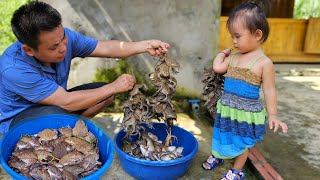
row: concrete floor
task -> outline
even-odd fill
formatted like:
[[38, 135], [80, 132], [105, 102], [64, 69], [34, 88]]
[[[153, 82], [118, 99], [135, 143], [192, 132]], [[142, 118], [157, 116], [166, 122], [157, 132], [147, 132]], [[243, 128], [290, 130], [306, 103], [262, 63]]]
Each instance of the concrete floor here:
[[[320, 114], [316, 111], [320, 109], [320, 64], [300, 65], [292, 65], [278, 64], [276, 66], [277, 76], [276, 76], [279, 107], [279, 117], [289, 125], [289, 133], [285, 134], [281, 133], [275, 134], [269, 131], [265, 137], [265, 141], [256, 145], [257, 149], [263, 154], [268, 162], [286, 179], [307, 179], [320, 174], [320, 169], [319, 162], [320, 152], [319, 148], [315, 148], [311, 143], [319, 143], [320, 135], [318, 132], [320, 131]], [[231, 167], [232, 161], [226, 161], [225, 165], [213, 171], [205, 171], [201, 168], [201, 164], [207, 157], [210, 153], [212, 125], [208, 119], [192, 118], [185, 114], [178, 114], [176, 125], [185, 129], [192, 133], [198, 141], [199, 148], [197, 153], [193, 160], [190, 168], [184, 176], [178, 179], [184, 180], [199, 179], [203, 180], [216, 179], [220, 179], [221, 175]], [[99, 127], [101, 127], [112, 140], [117, 132], [121, 129], [122, 114], [106, 114], [102, 113], [93, 119]], [[125, 172], [120, 165], [117, 153], [115, 151], [115, 157], [112, 164], [107, 172], [103, 175], [101, 179], [128, 180], [134, 179]], [[0, 167], [0, 179], [6, 180], [11, 179]]]

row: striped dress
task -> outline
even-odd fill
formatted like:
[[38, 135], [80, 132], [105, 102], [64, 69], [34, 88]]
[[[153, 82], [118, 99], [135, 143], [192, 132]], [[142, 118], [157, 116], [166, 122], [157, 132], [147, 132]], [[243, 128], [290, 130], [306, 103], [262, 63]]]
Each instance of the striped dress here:
[[212, 148], [212, 155], [221, 159], [230, 159], [238, 156], [243, 153], [246, 149], [255, 145], [255, 143], [263, 139], [263, 135], [266, 133], [266, 112], [260, 101], [259, 93], [262, 79], [250, 70], [254, 65], [262, 56], [251, 62], [247, 68], [233, 67], [232, 62], [235, 56], [233, 55], [230, 62], [227, 73], [225, 74], [224, 91], [220, 99], [217, 103], [217, 111], [213, 129]]

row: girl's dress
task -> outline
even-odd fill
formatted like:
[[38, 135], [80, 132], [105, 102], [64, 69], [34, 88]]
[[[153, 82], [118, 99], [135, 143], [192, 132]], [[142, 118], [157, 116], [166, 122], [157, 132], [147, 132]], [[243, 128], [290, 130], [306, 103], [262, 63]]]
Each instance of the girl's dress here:
[[260, 101], [259, 93], [262, 79], [250, 70], [262, 56], [256, 59], [249, 64], [248, 68], [233, 67], [232, 64], [235, 54], [231, 58], [227, 72], [225, 75], [224, 87], [224, 91], [220, 99], [217, 103], [217, 111], [213, 129], [212, 148], [212, 155], [221, 159], [231, 159], [243, 153], [248, 148], [252, 147], [257, 142], [263, 139], [262, 135], [266, 133], [266, 112]]

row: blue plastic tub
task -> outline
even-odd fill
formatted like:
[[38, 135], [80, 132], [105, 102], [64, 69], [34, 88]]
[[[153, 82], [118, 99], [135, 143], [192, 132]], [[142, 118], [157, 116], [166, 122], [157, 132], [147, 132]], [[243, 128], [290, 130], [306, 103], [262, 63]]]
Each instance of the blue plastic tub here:
[[[114, 141], [114, 145], [116, 150], [119, 155], [121, 165], [124, 170], [129, 174], [135, 178], [143, 180], [169, 180], [176, 179], [184, 175], [190, 167], [191, 161], [197, 152], [198, 148], [198, 143], [194, 136], [189, 132], [179, 127], [175, 126], [172, 129], [172, 135], [175, 135], [178, 139], [178, 141], [173, 141], [173, 145], [179, 147], [181, 146], [185, 148], [182, 153], [183, 157], [174, 160], [164, 161], [154, 161], [137, 158], [127, 154], [121, 150], [123, 143], [123, 137], [125, 136], [125, 132], [122, 130], [115, 135]], [[166, 125], [162, 123], [154, 123], [154, 129], [150, 129], [145, 126], [149, 131], [158, 136], [160, 140], [164, 141], [167, 135], [166, 129]]]
[[101, 161], [103, 165], [99, 170], [92, 174], [81, 179], [84, 180], [96, 180], [107, 171], [111, 164], [114, 156], [114, 152], [111, 139], [100, 129], [92, 122], [82, 117], [70, 115], [50, 115], [46, 116], [43, 116], [26, 121], [16, 126], [4, 135], [4, 136], [0, 141], [0, 156], [1, 164], [4, 169], [13, 179], [21, 180], [25, 180], [29, 179], [17, 173], [9, 167], [7, 163], [14, 149], [15, 145], [19, 139], [21, 135], [30, 135], [35, 134], [41, 131], [46, 128], [52, 128], [57, 129], [61, 127], [68, 127], [66, 126], [74, 127], [76, 122], [81, 118], [85, 123], [90, 131], [95, 135], [98, 140], [99, 156], [99, 161]]

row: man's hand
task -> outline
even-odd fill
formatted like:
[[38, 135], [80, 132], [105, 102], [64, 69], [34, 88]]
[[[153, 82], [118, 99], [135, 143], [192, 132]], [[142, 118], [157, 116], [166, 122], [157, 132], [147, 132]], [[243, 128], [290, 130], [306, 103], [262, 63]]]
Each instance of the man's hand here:
[[136, 82], [136, 80], [134, 76], [127, 74], [123, 74], [116, 79], [116, 80], [109, 84], [111, 85], [111, 86], [114, 90], [115, 94], [129, 91], [130, 90], [133, 88]]
[[143, 41], [141, 42], [145, 43], [146, 49], [146, 53], [147, 51], [150, 55], [155, 56], [159, 56], [163, 55], [167, 52], [170, 47], [170, 45], [168, 43], [160, 41], [161, 40], [145, 40], [147, 41]]

